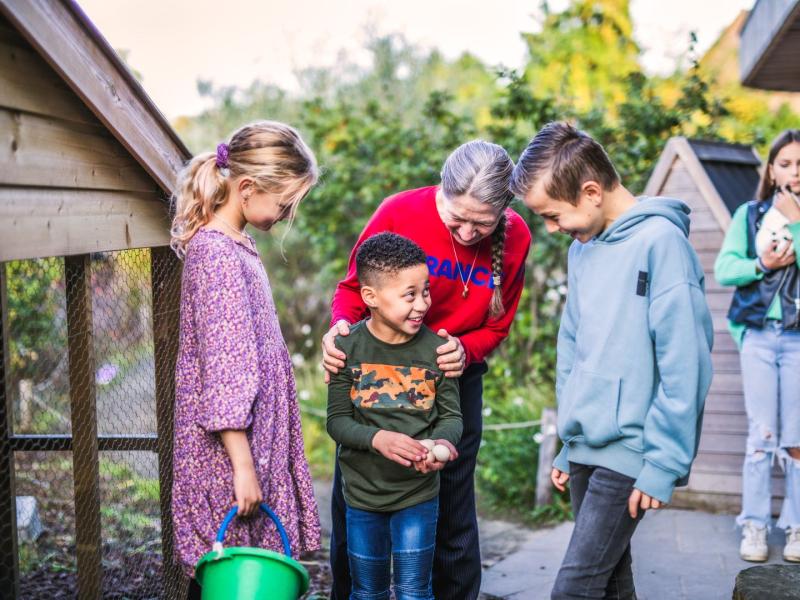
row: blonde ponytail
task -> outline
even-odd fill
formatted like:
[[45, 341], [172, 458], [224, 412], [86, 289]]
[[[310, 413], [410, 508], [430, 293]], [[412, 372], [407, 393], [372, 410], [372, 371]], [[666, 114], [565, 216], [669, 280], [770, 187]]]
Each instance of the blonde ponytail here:
[[179, 257], [184, 258], [187, 245], [198, 229], [208, 223], [215, 211], [227, 201], [232, 184], [237, 178], [250, 177], [260, 191], [283, 194], [291, 198], [290, 222], [294, 217], [297, 206], [319, 177], [316, 161], [313, 153], [295, 129], [285, 124], [273, 121], [260, 121], [242, 127], [233, 134], [229, 143], [220, 145], [224, 150], [224, 154], [208, 152], [194, 157], [180, 173], [173, 198], [174, 214], [171, 230], [171, 246]]

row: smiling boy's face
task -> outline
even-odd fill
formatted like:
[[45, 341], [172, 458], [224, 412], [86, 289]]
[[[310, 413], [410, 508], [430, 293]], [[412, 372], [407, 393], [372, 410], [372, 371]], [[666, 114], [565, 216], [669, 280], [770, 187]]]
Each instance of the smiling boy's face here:
[[429, 280], [429, 272], [426, 264], [419, 264], [391, 273], [380, 274], [375, 277], [375, 285], [361, 287], [362, 298], [369, 308], [374, 324], [391, 337], [394, 342], [403, 341], [414, 336], [422, 326], [424, 317], [430, 307]]
[[577, 203], [551, 198], [545, 190], [546, 178], [539, 178], [523, 199], [524, 204], [530, 209], [544, 219], [546, 230], [551, 234], [557, 232], [568, 235], [582, 243], [586, 243], [601, 233], [605, 226], [605, 217], [602, 207], [602, 188], [596, 182], [590, 181], [583, 184]]

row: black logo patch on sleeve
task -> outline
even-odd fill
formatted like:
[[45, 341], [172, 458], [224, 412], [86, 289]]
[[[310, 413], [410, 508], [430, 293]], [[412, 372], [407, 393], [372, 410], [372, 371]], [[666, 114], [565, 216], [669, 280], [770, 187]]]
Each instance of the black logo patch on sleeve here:
[[639, 296], [646, 296], [647, 292], [649, 278], [648, 276], [648, 272], [644, 271], [639, 271], [638, 276], [636, 290], [636, 294]]

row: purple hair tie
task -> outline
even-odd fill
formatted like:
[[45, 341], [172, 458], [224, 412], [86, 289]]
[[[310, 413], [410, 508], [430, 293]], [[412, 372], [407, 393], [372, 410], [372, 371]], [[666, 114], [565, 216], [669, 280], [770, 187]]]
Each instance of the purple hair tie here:
[[220, 169], [229, 169], [229, 146], [225, 142], [218, 144], [216, 152], [216, 166]]

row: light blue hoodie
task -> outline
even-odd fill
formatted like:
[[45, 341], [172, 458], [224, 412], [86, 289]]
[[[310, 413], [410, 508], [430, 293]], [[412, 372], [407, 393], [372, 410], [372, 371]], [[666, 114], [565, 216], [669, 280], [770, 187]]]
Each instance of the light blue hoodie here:
[[635, 488], [663, 502], [669, 502], [675, 485], [685, 485], [699, 443], [704, 403], [712, 379], [711, 352], [714, 328], [704, 294], [704, 274], [697, 256], [689, 242], [689, 208], [679, 200], [644, 196], [597, 237], [588, 243], [573, 242], [568, 256], [568, 295], [560, 325], [557, 350], [558, 433], [565, 445], [553, 463], [556, 468], [569, 473], [568, 461], [604, 467], [636, 479]]

